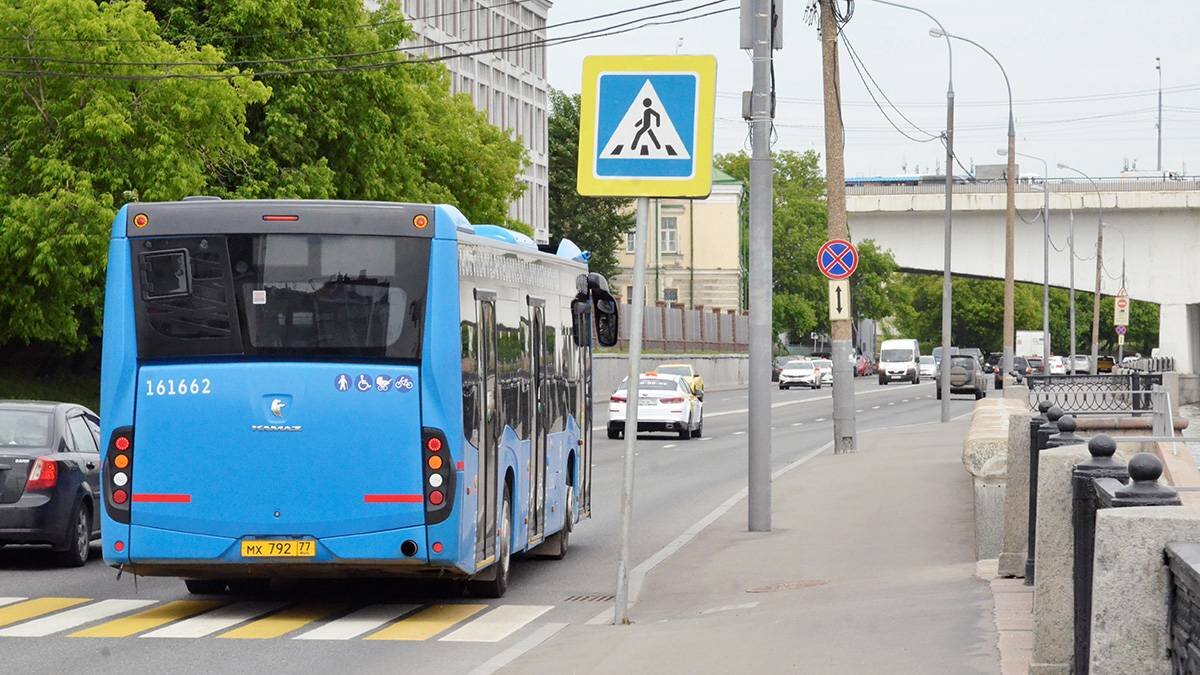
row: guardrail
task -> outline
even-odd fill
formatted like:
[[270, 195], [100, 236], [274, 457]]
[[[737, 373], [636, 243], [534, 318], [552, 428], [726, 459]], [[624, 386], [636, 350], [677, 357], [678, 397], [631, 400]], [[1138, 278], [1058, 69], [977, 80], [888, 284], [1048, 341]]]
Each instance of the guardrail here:
[[1137, 413], [1151, 410], [1150, 392], [1153, 386], [1162, 384], [1162, 373], [1129, 372], [1117, 374], [1085, 375], [1030, 375], [1026, 377], [1029, 394], [1030, 410], [1036, 409], [1039, 402], [1046, 401], [1058, 406], [1065, 412], [1073, 414]]
[[[644, 307], [643, 332], [643, 345], [644, 349], [682, 353], [705, 352], [746, 352], [748, 348], [749, 326], [749, 312], [728, 309], [696, 307], [690, 309], [681, 304], [658, 303]], [[619, 318], [619, 349], [628, 349], [630, 336], [628, 332], [631, 324], [629, 318], [630, 304], [621, 302], [618, 306]]]

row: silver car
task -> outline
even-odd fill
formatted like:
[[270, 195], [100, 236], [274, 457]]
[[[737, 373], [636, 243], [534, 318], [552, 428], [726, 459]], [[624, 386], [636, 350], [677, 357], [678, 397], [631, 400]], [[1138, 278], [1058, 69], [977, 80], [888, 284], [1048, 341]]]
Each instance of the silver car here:
[[[983, 372], [979, 362], [975, 357], [969, 354], [956, 354], [951, 356], [950, 363], [950, 393], [955, 394], [970, 393], [978, 400], [986, 396], [987, 384], [987, 377]], [[942, 399], [942, 393], [940, 385], [937, 390], [937, 398]]]

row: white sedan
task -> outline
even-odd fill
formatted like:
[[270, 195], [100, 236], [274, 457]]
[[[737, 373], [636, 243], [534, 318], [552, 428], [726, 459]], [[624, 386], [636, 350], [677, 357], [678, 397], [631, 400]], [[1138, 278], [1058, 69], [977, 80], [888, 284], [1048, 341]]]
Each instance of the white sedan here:
[[[680, 439], [700, 438], [703, 428], [703, 404], [693, 392], [689, 384], [683, 377], [662, 373], [648, 372], [640, 375], [638, 401], [638, 432], [677, 432]], [[627, 377], [610, 398], [608, 429], [608, 438], [615, 439], [623, 437], [626, 429], [627, 393]]]
[[796, 386], [803, 386], [816, 389], [821, 387], [821, 373], [813, 361], [803, 360], [793, 360], [783, 365], [779, 378], [779, 389], [784, 390]]
[[1067, 365], [1066, 363], [1067, 359], [1061, 356], [1055, 355], [1051, 355], [1049, 363], [1050, 368], [1049, 372], [1053, 375], [1058, 375], [1067, 374]]

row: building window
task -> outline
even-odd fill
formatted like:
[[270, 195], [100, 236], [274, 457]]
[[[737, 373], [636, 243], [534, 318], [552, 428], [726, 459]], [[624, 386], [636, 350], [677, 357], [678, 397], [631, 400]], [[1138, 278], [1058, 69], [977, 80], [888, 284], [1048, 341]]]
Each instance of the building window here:
[[635, 231], [630, 231], [626, 233], [626, 253], [633, 253], [636, 251], [635, 242]]
[[677, 288], [663, 288], [663, 301], [670, 303], [677, 303], [679, 295]]
[[673, 254], [678, 253], [678, 233], [677, 226], [678, 218], [673, 217], [662, 217], [660, 220], [660, 252], [666, 254]]

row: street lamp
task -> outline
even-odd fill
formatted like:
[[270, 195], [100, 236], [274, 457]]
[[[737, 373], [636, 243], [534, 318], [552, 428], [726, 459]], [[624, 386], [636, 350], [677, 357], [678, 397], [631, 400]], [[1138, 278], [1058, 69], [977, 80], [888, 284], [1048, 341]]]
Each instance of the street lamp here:
[[1059, 162], [1057, 168], [1068, 170], [1078, 174], [1090, 182], [1098, 197], [1098, 228], [1096, 244], [1096, 263], [1095, 286], [1093, 305], [1090, 372], [1094, 375], [1098, 370], [1099, 309], [1100, 303], [1103, 242], [1103, 217], [1102, 196], [1094, 179], [1084, 172]]
[[952, 285], [951, 276], [951, 235], [952, 229], [953, 157], [954, 97], [952, 78], [953, 67], [952, 46], [949, 35], [942, 24], [932, 15], [919, 8], [885, 0], [872, 0], [878, 3], [920, 13], [937, 25], [938, 35], [931, 31], [932, 36], [945, 38], [948, 52], [947, 121], [945, 133], [946, 159], [944, 220], [944, 259], [942, 317], [942, 361], [946, 366], [939, 369], [939, 389], [941, 393], [941, 420], [944, 424], [950, 420], [950, 400], [949, 361], [951, 342]]
[[1015, 131], [1011, 85], [1006, 71], [1000, 61], [994, 54], [977, 42], [965, 37], [944, 32], [940, 27], [929, 31], [932, 37], [944, 37], [957, 39], [975, 46], [985, 53], [996, 63], [1004, 79], [1008, 96], [1008, 144], [1007, 151], [1000, 151], [1001, 156], [1007, 154], [1006, 187], [1005, 245], [1005, 271], [1003, 319], [1003, 356], [1002, 371], [1006, 376], [1012, 369], [1012, 362], [1014, 353], [1015, 321], [1014, 298], [1015, 294], [1014, 275], [1014, 259], [1015, 237], [1014, 229], [1015, 213], [1015, 185], [1016, 177], [1015, 154]]
[[[1042, 158], [1024, 153], [1015, 153], [1016, 155], [1041, 162], [1043, 166], [1043, 206], [1042, 213], [1044, 229], [1043, 246], [1044, 271], [1043, 280], [1043, 366], [1045, 374], [1049, 374], [1050, 345], [1049, 328], [1049, 249], [1050, 234], [1049, 229], [1049, 200], [1048, 163]], [[998, 154], [1004, 155], [1006, 150], [998, 149]], [[1008, 151], [1012, 151], [1011, 145]]]

